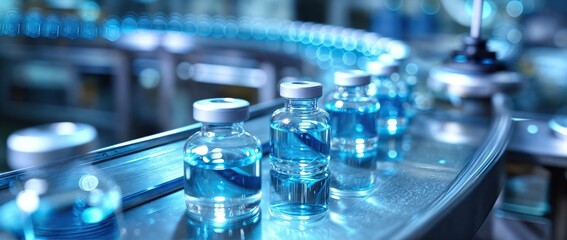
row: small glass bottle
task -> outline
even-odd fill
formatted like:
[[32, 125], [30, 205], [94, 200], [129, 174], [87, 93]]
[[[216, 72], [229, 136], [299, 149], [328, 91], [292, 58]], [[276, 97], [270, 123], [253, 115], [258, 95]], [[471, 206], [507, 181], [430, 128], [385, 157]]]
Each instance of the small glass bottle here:
[[204, 222], [209, 222], [220, 225], [254, 216], [258, 213], [261, 196], [261, 187], [260, 160], [262, 155], [261, 142], [243, 129], [243, 121], [249, 118], [249, 103], [245, 100], [229, 98], [214, 98], [197, 101], [193, 105], [193, 116], [195, 120], [202, 122], [201, 130], [187, 139], [184, 148], [184, 184], [186, 205], [189, 216]]
[[406, 109], [409, 102], [408, 97], [407, 85], [404, 81], [400, 80], [400, 76], [398, 72], [399, 68], [399, 63], [395, 62], [387, 62], [373, 61], [368, 63], [367, 70], [372, 76], [372, 82], [369, 87], [368, 90], [369, 95], [375, 96], [378, 100], [380, 104], [380, 109], [377, 118], [377, 126], [379, 135], [384, 136], [399, 135], [405, 133], [408, 123], [408, 117], [406, 113]]
[[375, 122], [376, 114], [381, 107], [376, 98], [367, 94], [367, 88], [371, 81], [370, 75], [361, 70], [351, 70], [349, 71], [339, 71], [334, 74], [334, 82], [337, 87], [335, 91], [327, 95], [324, 106], [326, 111], [330, 114], [331, 136], [331, 150], [339, 150], [349, 152], [362, 152], [376, 148], [378, 138], [378, 134]]
[[375, 97], [367, 95], [367, 88], [371, 81], [370, 75], [361, 70], [338, 71], [334, 75], [334, 82], [337, 87], [335, 91], [328, 94], [325, 101], [325, 109], [330, 115], [331, 137], [331, 159], [330, 168], [332, 172], [330, 189], [332, 197], [340, 197], [345, 196], [356, 197], [365, 196], [374, 188], [376, 168], [375, 162], [378, 139], [376, 118], [380, 105]]
[[276, 110], [271, 117], [270, 144], [271, 173], [270, 210], [271, 215], [281, 219], [298, 220], [318, 220], [324, 218], [327, 214], [329, 198], [329, 173], [328, 166], [329, 162], [330, 136], [329, 115], [323, 110], [317, 107], [317, 99], [322, 96], [322, 87], [320, 83], [304, 81], [293, 81], [280, 84], [280, 95], [285, 99], [283, 108]]

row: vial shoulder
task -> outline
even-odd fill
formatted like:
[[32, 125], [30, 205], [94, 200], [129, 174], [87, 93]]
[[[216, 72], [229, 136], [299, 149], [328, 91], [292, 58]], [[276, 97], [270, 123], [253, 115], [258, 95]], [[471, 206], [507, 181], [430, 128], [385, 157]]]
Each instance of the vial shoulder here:
[[261, 149], [261, 143], [259, 139], [248, 132], [244, 131], [238, 134], [231, 135], [218, 137], [214, 136], [209, 136], [199, 131], [192, 135], [185, 141], [184, 148], [189, 149], [202, 146], [206, 146], [214, 148], [246, 148]]

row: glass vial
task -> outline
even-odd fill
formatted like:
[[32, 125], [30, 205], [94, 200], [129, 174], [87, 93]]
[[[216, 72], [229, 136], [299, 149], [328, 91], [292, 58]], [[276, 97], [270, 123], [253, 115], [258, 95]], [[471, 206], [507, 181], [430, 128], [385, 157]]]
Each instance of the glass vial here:
[[367, 88], [371, 81], [370, 75], [361, 70], [338, 71], [334, 75], [334, 82], [336, 86], [336, 90], [330, 93], [326, 98], [324, 106], [326, 111], [330, 114], [331, 137], [331, 157], [330, 168], [332, 172], [330, 190], [333, 197], [348, 196], [357, 197], [366, 195], [374, 188], [376, 176], [376, 152], [378, 144], [378, 135], [376, 119], [380, 106], [376, 98], [368, 95]]
[[379, 136], [386, 136], [399, 135], [405, 133], [408, 123], [408, 117], [406, 113], [406, 108], [409, 103], [407, 85], [404, 81], [400, 79], [399, 68], [399, 64], [396, 62], [387, 62], [373, 61], [368, 63], [367, 70], [372, 76], [372, 82], [369, 87], [368, 90], [369, 95], [375, 96], [378, 100], [380, 104], [380, 109], [377, 118], [377, 125]]
[[193, 105], [193, 116], [195, 120], [202, 122], [201, 130], [187, 139], [184, 148], [184, 180], [185, 200], [189, 216], [204, 222], [209, 222], [220, 225], [253, 216], [258, 213], [261, 196], [261, 187], [260, 160], [262, 155], [261, 142], [243, 129], [243, 121], [249, 118], [249, 103], [245, 100], [229, 98], [214, 98], [197, 101]]
[[284, 107], [275, 111], [271, 117], [270, 146], [271, 172], [270, 211], [271, 215], [281, 219], [298, 220], [317, 220], [325, 217], [328, 209], [329, 193], [329, 172], [328, 167], [329, 161], [330, 135], [329, 115], [323, 110], [317, 107], [317, 99], [322, 96], [322, 87], [320, 83], [304, 81], [293, 81], [280, 84], [280, 94], [284, 99]]

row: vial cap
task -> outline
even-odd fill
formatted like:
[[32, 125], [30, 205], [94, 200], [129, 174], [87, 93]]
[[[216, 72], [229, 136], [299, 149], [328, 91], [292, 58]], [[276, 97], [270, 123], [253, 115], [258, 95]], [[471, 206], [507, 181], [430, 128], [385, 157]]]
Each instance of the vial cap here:
[[292, 81], [290, 82], [284, 82], [280, 84], [280, 96], [286, 98], [293, 98], [297, 99], [308, 98], [316, 98], [322, 96], [322, 87], [321, 83], [308, 81]]
[[241, 122], [249, 118], [249, 102], [245, 100], [233, 98], [213, 98], [209, 99], [205, 99], [197, 101], [193, 103], [193, 118], [198, 121], [202, 122], [215, 123], [228, 123]]
[[380, 76], [389, 75], [391, 74], [399, 71], [399, 63], [395, 61], [386, 63], [384, 62], [376, 61], [372, 61], [367, 64], [367, 71], [372, 75], [376, 75]]
[[364, 71], [360, 70], [348, 70], [344, 71], [341, 71], [335, 72], [334, 77], [334, 81], [335, 85], [342, 86], [360, 86], [367, 85], [371, 82], [371, 78], [369, 74]]

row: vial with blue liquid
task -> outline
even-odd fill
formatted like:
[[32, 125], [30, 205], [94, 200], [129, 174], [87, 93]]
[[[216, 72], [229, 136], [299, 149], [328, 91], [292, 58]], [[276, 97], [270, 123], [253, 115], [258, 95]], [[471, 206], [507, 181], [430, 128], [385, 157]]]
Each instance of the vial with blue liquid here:
[[255, 216], [259, 213], [259, 207], [261, 196], [261, 187], [260, 160], [262, 155], [261, 142], [244, 129], [243, 123], [249, 116], [249, 103], [245, 100], [229, 98], [215, 98], [197, 101], [193, 105], [193, 118], [202, 123], [202, 129], [187, 139], [184, 148], [184, 180], [185, 200], [189, 217], [208, 223], [216, 225], [221, 225]]
[[369, 87], [368, 90], [369, 95], [375, 96], [378, 100], [380, 104], [380, 109], [377, 116], [377, 125], [379, 136], [388, 136], [399, 135], [405, 133], [408, 123], [408, 116], [406, 110], [409, 103], [407, 85], [404, 81], [400, 79], [399, 68], [399, 63], [394, 61], [370, 61], [367, 66], [367, 70], [372, 76], [372, 82]]
[[365, 72], [361, 70], [350, 70], [348, 71], [339, 71], [334, 74], [334, 82], [336, 86], [336, 90], [327, 95], [324, 105], [325, 109], [330, 115], [331, 135], [331, 150], [338, 150], [350, 152], [361, 152], [376, 148], [378, 140], [378, 134], [375, 119], [380, 108], [380, 104], [374, 96], [369, 96], [367, 92], [367, 88], [371, 81], [371, 77]]
[[322, 87], [320, 83], [305, 81], [293, 81], [280, 84], [280, 94], [284, 99], [284, 107], [275, 111], [271, 117], [270, 134], [270, 151], [271, 167], [270, 178], [271, 182], [270, 199], [270, 212], [272, 216], [285, 220], [316, 221], [324, 218], [328, 212], [329, 194], [329, 184], [330, 174], [328, 169], [330, 145], [330, 129], [328, 113], [317, 107], [317, 101], [322, 95]]
[[332, 197], [350, 196], [355, 197], [367, 195], [374, 188], [376, 168], [375, 160], [378, 143], [378, 133], [376, 119], [380, 106], [376, 98], [368, 95], [367, 88], [371, 81], [370, 75], [362, 70], [337, 71], [334, 75], [334, 82], [337, 89], [327, 95], [324, 106], [330, 116], [331, 136], [330, 169], [332, 173], [330, 190]]

